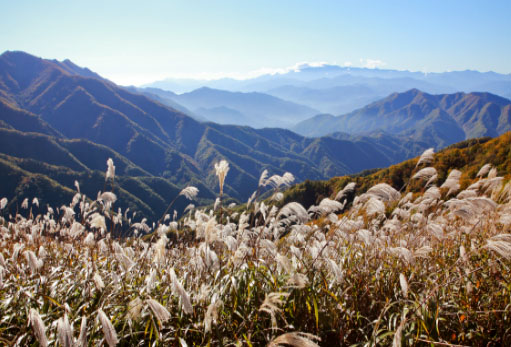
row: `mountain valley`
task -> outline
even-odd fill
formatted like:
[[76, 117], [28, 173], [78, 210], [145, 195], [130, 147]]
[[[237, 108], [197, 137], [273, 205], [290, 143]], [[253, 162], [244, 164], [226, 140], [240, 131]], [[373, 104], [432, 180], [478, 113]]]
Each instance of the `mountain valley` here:
[[[232, 165], [225, 191], [230, 198], [243, 202], [257, 189], [260, 174], [265, 168], [272, 174], [292, 173], [298, 182], [356, 173], [368, 169], [386, 167], [417, 155], [429, 147], [439, 148], [470, 137], [495, 136], [509, 129], [509, 100], [489, 94], [458, 94], [435, 96], [415, 90], [394, 94], [342, 118], [324, 115], [302, 122], [297, 131], [309, 136], [328, 135], [321, 137], [304, 137], [289, 130], [277, 128], [254, 128], [236, 125], [223, 125], [206, 121], [201, 113], [212, 118], [222, 114], [237, 118], [242, 114], [265, 121], [260, 114], [274, 112], [275, 108], [264, 111], [250, 111], [260, 99], [263, 104], [271, 100], [274, 106], [286, 111], [280, 115], [290, 123], [294, 114], [297, 120], [314, 111], [264, 94], [227, 92], [204, 88], [180, 95], [156, 89], [120, 87], [85, 68], [79, 67], [69, 61], [44, 60], [22, 52], [6, 52], [0, 56], [0, 132], [1, 176], [12, 184], [2, 186], [2, 192], [9, 200], [9, 209], [16, 209], [24, 198], [38, 197], [42, 204], [59, 205], [73, 194], [75, 179], [85, 193], [91, 194], [106, 188], [104, 173], [107, 158], [112, 158], [117, 168], [116, 192], [119, 196], [118, 207], [141, 211], [150, 221], [158, 218], [168, 202], [186, 185], [196, 185], [200, 191], [197, 204], [212, 203], [218, 190], [213, 164], [224, 158]], [[175, 205], [182, 212], [187, 203], [184, 199]], [[230, 100], [232, 108], [222, 105]]]

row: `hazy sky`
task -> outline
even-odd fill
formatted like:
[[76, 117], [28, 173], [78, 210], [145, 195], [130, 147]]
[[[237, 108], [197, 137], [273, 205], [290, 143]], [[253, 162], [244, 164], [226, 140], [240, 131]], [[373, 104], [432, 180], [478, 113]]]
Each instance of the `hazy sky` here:
[[68, 58], [79, 65], [87, 67], [120, 84], [138, 84], [168, 77], [216, 77], [226, 75], [240, 77], [253, 75], [258, 72], [287, 67], [300, 62], [324, 62], [396, 69], [419, 70], [427, 72], [470, 69], [511, 73], [511, 1], [458, 0], [348, 1], [251, 0], [115, 1], [0, 0], [0, 50], [22, 50], [41, 57], [61, 60]]

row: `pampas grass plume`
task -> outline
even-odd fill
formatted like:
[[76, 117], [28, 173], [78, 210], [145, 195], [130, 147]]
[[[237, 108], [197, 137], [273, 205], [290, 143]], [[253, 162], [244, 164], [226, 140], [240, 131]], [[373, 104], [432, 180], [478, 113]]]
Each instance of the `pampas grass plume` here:
[[147, 300], [146, 299], [147, 306], [148, 305], [153, 313], [160, 323], [162, 323], [170, 319], [171, 316], [168, 310], [158, 302], [151, 298]]
[[313, 341], [320, 341], [321, 339], [314, 335], [306, 333], [298, 332], [292, 332], [290, 333], [286, 333], [279, 336], [272, 340], [268, 345], [268, 347], [288, 346], [297, 347], [318, 347], [320, 346]]
[[48, 345], [48, 341], [46, 335], [45, 326], [43, 321], [38, 311], [32, 308], [33, 309], [30, 309], [29, 317], [29, 321], [32, 326], [35, 335], [41, 347], [47, 347]]
[[270, 314], [272, 323], [272, 328], [277, 328], [276, 316], [274, 315], [278, 312], [280, 312], [283, 310], [279, 306], [285, 303], [282, 297], [288, 297], [291, 293], [281, 292], [273, 292], [268, 294], [267, 294], [262, 304], [259, 309], [259, 311], [265, 312]]
[[502, 257], [507, 259], [511, 259], [511, 234], [498, 234], [487, 240], [486, 248], [498, 254]]
[[401, 273], [399, 276], [400, 284], [403, 295], [405, 298], [408, 297], [408, 282], [405, 275]]
[[199, 191], [199, 189], [193, 186], [189, 186], [185, 188], [178, 194], [183, 196], [189, 200], [194, 200], [196, 197]]
[[417, 167], [422, 164], [428, 164], [432, 162], [434, 157], [434, 149], [432, 148], [428, 148], [430, 149], [425, 150], [420, 157], [416, 165], [416, 167]]
[[8, 199], [4, 197], [4, 199], [3, 197], [0, 201], [0, 210], [3, 210], [6, 206], [8, 202]]
[[212, 301], [208, 307], [205, 316], [204, 321], [204, 325], [205, 333], [211, 332], [212, 323], [216, 323], [216, 322], [218, 318], [218, 312], [220, 308], [221, 308], [223, 304], [222, 300], [219, 299], [214, 296]]
[[134, 321], [136, 321], [140, 318], [142, 309], [143, 308], [143, 304], [142, 300], [138, 297], [128, 303], [128, 318]]
[[80, 334], [78, 338], [77, 345], [77, 347], [86, 347], [88, 346], [87, 335], [87, 318], [84, 316], [83, 316], [81, 321]]
[[171, 268], [170, 271], [170, 277], [172, 284], [172, 288], [174, 295], [178, 296], [179, 297], [181, 301], [182, 307], [185, 313], [189, 314], [193, 314], [193, 309], [190, 298], [189, 294], [187, 293], [182, 285], [178, 279], [173, 268]]
[[98, 312], [98, 317], [102, 327], [102, 329], [104, 333], [105, 339], [109, 346], [112, 347], [116, 346], [119, 341], [114, 327], [113, 326], [110, 320], [106, 315], [103, 310], [99, 309]]
[[223, 160], [219, 161], [221, 162], [215, 164], [216, 175], [217, 175], [219, 180], [220, 194], [221, 195], [223, 194], [223, 190], [225, 178], [229, 170], [229, 165], [227, 161]]
[[106, 179], [114, 179], [115, 175], [115, 167], [112, 159], [110, 157], [107, 161], [107, 166]]
[[60, 343], [63, 347], [72, 347], [73, 345], [73, 330], [69, 322], [67, 314], [65, 314], [64, 317], [59, 319], [57, 323], [58, 339]]
[[99, 291], [103, 290], [105, 286], [103, 281], [101, 277], [98, 273], [95, 273], [93, 277], [93, 280], [98, 291]]

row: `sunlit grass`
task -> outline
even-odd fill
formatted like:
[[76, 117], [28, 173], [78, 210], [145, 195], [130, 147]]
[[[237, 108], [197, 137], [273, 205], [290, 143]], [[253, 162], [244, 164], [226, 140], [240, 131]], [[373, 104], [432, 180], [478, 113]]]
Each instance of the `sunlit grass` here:
[[[259, 346], [268, 344], [301, 346], [372, 345], [506, 345], [511, 344], [511, 202], [511, 188], [489, 167], [468, 190], [458, 192], [459, 173], [451, 175], [447, 184], [437, 190], [433, 170], [416, 167], [416, 180], [423, 180], [424, 194], [402, 194], [386, 184], [377, 185], [355, 199], [348, 210], [344, 210], [346, 194], [337, 194], [337, 200], [325, 200], [307, 211], [295, 202], [278, 209], [268, 202], [257, 201], [258, 192], [241, 214], [219, 204], [216, 211], [193, 209], [179, 220], [163, 216], [152, 237], [117, 239], [111, 232], [130, 219], [114, 209], [115, 195], [103, 193], [93, 203], [78, 193], [72, 203], [43, 215], [5, 219], [0, 230], [0, 342], [9, 345], [98, 345], [238, 345]], [[273, 200], [279, 200], [278, 190], [292, 181], [292, 175], [265, 177], [260, 179], [261, 190], [267, 184], [274, 189]], [[147, 223], [133, 221], [130, 228], [140, 234], [152, 231]], [[185, 187], [183, 198], [193, 199], [197, 191]], [[113, 181], [115, 169], [110, 162], [108, 179]], [[429, 152], [422, 167], [431, 161]], [[219, 175], [221, 187], [226, 177]]]

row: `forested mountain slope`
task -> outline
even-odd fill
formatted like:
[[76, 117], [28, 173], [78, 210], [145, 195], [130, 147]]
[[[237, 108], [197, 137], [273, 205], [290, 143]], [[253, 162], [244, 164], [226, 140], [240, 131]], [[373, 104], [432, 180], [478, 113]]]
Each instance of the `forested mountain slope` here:
[[[465, 188], [477, 179], [476, 175], [483, 165], [490, 164], [497, 170], [498, 175], [510, 179], [511, 175], [511, 131], [496, 138], [482, 138], [467, 140], [450, 146], [434, 155], [434, 160], [430, 165], [438, 170], [436, 182], [443, 183], [452, 169], [456, 169], [462, 172], [460, 180], [461, 189]], [[356, 183], [356, 194], [363, 193], [372, 186], [378, 183], [387, 183], [399, 190], [406, 191], [416, 191], [424, 188], [419, 180], [415, 181], [410, 178], [419, 170], [415, 167], [419, 158], [414, 158], [389, 167], [377, 170], [369, 170], [356, 175], [334, 177], [325, 181], [306, 181], [296, 185], [285, 192], [283, 202], [296, 201], [300, 202], [307, 207], [320, 201], [325, 197], [332, 198], [350, 182]]]
[[[76, 66], [69, 61], [60, 62], [38, 58], [22, 52], [6, 52], [0, 56], [0, 124], [5, 135], [4, 145], [0, 151], [13, 166], [17, 165], [12, 158], [36, 160], [39, 167], [48, 163], [63, 170], [85, 173], [96, 170], [104, 172], [106, 158], [113, 158], [120, 175], [132, 178], [141, 177], [160, 178], [180, 187], [191, 184], [202, 186], [200, 197], [208, 199], [217, 188], [213, 164], [221, 159], [227, 159], [231, 165], [226, 194], [240, 200], [245, 200], [256, 189], [260, 173], [266, 168], [273, 174], [293, 173], [298, 181], [309, 179], [323, 179], [336, 175], [354, 173], [364, 169], [389, 165], [421, 152], [427, 144], [396, 141], [396, 150], [388, 151], [381, 141], [356, 138], [351, 139], [331, 137], [316, 139], [307, 138], [283, 129], [254, 129], [249, 127], [220, 125], [213, 123], [201, 123], [183, 113], [144, 96], [113, 84], [90, 71]], [[21, 187], [13, 186], [6, 196], [17, 197]], [[61, 185], [74, 190], [72, 183], [56, 180]], [[153, 205], [142, 199], [151, 210], [158, 211], [161, 207]], [[33, 165], [31, 173], [44, 175]], [[8, 175], [10, 166], [5, 166], [2, 175]], [[49, 174], [46, 178], [56, 177]]]

